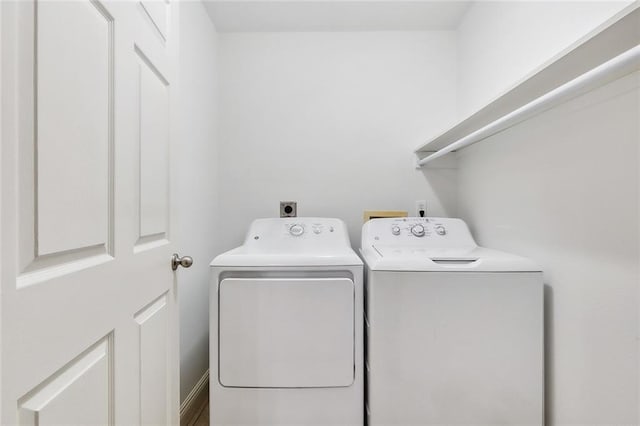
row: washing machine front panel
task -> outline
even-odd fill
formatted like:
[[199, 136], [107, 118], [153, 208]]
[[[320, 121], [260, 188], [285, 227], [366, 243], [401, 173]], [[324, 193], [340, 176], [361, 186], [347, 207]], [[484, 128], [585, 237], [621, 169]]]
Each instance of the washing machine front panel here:
[[354, 383], [354, 282], [347, 278], [226, 278], [219, 283], [219, 340], [218, 344], [219, 366], [219, 381], [222, 386], [246, 388], [291, 388], [346, 387]]
[[367, 344], [369, 425], [379, 426], [402, 425], [482, 424], [487, 425], [510, 424], [541, 425], [543, 416], [544, 375], [543, 330], [543, 290], [540, 273], [487, 273], [395, 272], [380, 271], [369, 273], [367, 287]]

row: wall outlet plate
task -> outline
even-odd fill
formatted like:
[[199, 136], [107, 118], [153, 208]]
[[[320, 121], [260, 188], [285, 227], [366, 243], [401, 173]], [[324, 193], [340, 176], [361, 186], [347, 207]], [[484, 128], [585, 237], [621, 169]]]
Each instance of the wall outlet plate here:
[[281, 218], [288, 217], [297, 217], [297, 202], [295, 201], [280, 201], [280, 216]]

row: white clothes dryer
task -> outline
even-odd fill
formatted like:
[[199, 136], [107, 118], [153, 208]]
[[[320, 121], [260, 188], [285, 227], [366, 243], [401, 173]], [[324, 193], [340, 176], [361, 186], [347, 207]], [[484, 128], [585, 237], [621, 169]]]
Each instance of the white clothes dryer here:
[[365, 261], [365, 323], [367, 418], [369, 425], [441, 425], [464, 424], [487, 425], [542, 425], [544, 416], [543, 325], [543, 283], [540, 268], [528, 259], [477, 246], [463, 220], [444, 218], [394, 218], [371, 220], [363, 226], [361, 252]]
[[341, 220], [324, 218], [276, 218], [256, 220], [252, 223], [242, 246], [216, 257], [212, 262], [212, 278], [210, 291], [210, 416], [212, 425], [362, 425], [364, 416], [363, 351], [363, 264], [351, 247], [345, 225]]

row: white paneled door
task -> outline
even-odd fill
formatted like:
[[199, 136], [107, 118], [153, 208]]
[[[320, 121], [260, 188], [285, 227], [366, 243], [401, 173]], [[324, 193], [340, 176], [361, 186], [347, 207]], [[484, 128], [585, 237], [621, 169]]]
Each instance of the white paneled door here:
[[183, 271], [171, 271], [170, 258], [176, 248], [172, 245], [171, 153], [175, 130], [172, 107], [176, 103], [175, 66], [177, 55], [178, 2], [85, 0], [57, 1], [20, 0], [0, 3], [1, 79], [1, 251], [0, 336], [1, 354], [0, 423], [4, 425], [162, 425], [178, 423], [178, 369], [177, 278]]

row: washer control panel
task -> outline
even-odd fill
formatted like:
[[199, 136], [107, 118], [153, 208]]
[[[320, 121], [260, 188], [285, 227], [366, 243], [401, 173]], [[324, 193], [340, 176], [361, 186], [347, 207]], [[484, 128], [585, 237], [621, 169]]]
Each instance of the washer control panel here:
[[434, 221], [430, 221], [429, 218], [408, 218], [400, 220], [394, 220], [388, 227], [390, 234], [399, 238], [406, 237], [418, 237], [416, 238], [430, 237], [435, 235], [442, 236], [446, 235], [446, 225], [442, 223], [437, 223]]
[[362, 237], [364, 245], [366, 240], [370, 244], [408, 245], [430, 247], [428, 246], [439, 247], [451, 244], [475, 244], [466, 225], [462, 220], [453, 218], [421, 217], [408, 217], [404, 218], [383, 218], [370, 220], [363, 226]]
[[425, 226], [422, 224], [415, 224], [410, 227], [410, 230], [413, 235], [417, 237], [421, 237], [425, 236], [426, 232]]

